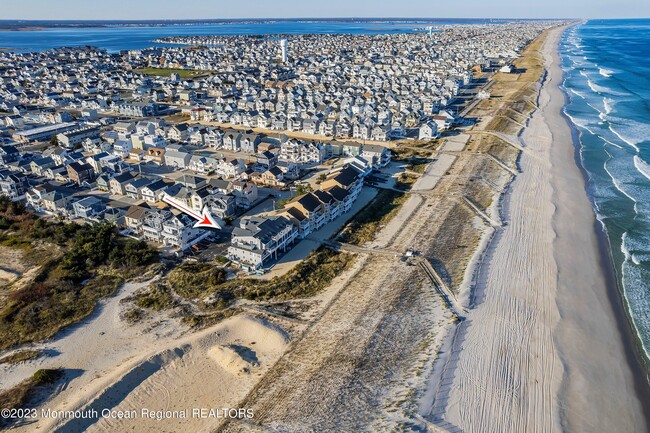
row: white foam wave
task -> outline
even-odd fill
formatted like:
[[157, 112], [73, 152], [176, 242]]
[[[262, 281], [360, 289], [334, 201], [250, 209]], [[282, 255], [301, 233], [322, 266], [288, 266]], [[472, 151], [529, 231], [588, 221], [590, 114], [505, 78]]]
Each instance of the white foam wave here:
[[621, 248], [621, 252], [624, 254], [625, 258], [626, 261], [630, 261], [636, 265], [640, 265], [640, 261], [630, 250], [630, 249], [627, 244], [628, 244], [627, 239], [628, 241], [628, 232], [624, 232], [622, 236]]
[[636, 198], [629, 194], [621, 184], [619, 180], [612, 172], [608, 167], [608, 163], [613, 160], [610, 159], [603, 164], [603, 167], [610, 177], [615, 188], [624, 195], [631, 200], [634, 204], [634, 209], [638, 214], [636, 206], [637, 202]]
[[595, 82], [586, 71], [583, 69], [579, 71], [580, 75], [584, 77], [587, 81], [587, 84], [592, 91], [599, 94], [606, 94], [618, 96], [627, 96], [627, 93], [622, 93], [611, 88], [600, 85]]
[[568, 112], [565, 107], [563, 110], [564, 113], [571, 121], [576, 127], [581, 128], [587, 131], [593, 135], [598, 135], [588, 126], [588, 122], [587, 120], [583, 118], [579, 118], [575, 117], [568, 113]]
[[585, 95], [578, 91], [572, 88], [569, 88], [569, 91], [573, 93], [583, 99], [585, 99]]
[[582, 74], [587, 78], [587, 83], [591, 90], [596, 93], [601, 94], [607, 94], [623, 96], [625, 95], [610, 88], [603, 86], [601, 86], [597, 84], [589, 78], [588, 78], [586, 74]]
[[599, 115], [599, 117], [603, 123], [607, 121], [607, 117], [606, 113], [602, 112], [600, 112]]
[[623, 149], [623, 147], [599, 135], [599, 139], [600, 137], [605, 143], [615, 147], [615, 148], [619, 149]]
[[637, 152], [641, 151], [634, 141], [627, 139], [620, 133], [615, 129], [613, 128], [611, 122], [609, 125], [609, 130], [614, 134], [622, 141], [636, 150], [636, 152]]
[[636, 332], [639, 337], [646, 356], [650, 357], [648, 345], [650, 338], [650, 298], [648, 295], [650, 288], [647, 283], [650, 279], [649, 273], [641, 266], [633, 264], [631, 261], [624, 261], [622, 267], [622, 276], [623, 290], [631, 318]]
[[604, 97], [603, 100], [603, 105], [605, 110], [605, 114], [609, 114], [613, 112], [614, 108], [615, 100], [610, 98]]
[[575, 56], [569, 56], [569, 58], [574, 65], [580, 66], [586, 64], [582, 60]]
[[650, 180], [650, 164], [649, 164], [638, 156], [639, 155], [634, 155], [633, 159], [635, 168], [636, 168], [639, 173], [640, 173], [649, 180]]
[[612, 70], [600, 67], [599, 70], [600, 75], [601, 75], [604, 77], [608, 78], [614, 75], [615, 72]]

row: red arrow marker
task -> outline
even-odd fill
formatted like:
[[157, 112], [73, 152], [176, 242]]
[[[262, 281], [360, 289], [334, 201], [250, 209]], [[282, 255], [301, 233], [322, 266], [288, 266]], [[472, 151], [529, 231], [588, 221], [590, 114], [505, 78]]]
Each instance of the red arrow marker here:
[[209, 211], [207, 206], [203, 208], [203, 212], [198, 222], [193, 226], [196, 228], [213, 228], [220, 229], [223, 227], [217, 223]]
[[162, 201], [174, 207], [187, 214], [198, 221], [193, 227], [198, 228], [209, 228], [222, 229], [222, 226], [216, 222], [216, 221], [209, 211], [207, 207], [208, 206], [204, 207], [203, 212], [200, 214], [193, 210], [189, 208], [185, 205], [166, 194], [164, 194]]

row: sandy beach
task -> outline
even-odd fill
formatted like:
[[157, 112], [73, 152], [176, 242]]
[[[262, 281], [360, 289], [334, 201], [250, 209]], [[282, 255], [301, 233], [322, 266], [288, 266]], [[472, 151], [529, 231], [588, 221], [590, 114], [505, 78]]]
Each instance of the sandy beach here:
[[487, 251], [486, 262], [476, 284], [477, 307], [469, 312], [454, 341], [453, 354], [443, 381], [445, 390], [428, 416], [449, 431], [480, 432], [647, 432], [643, 406], [635, 391], [634, 360], [628, 357], [627, 337], [610, 299], [611, 283], [604, 270], [610, 265], [602, 260], [595, 228], [595, 217], [586, 193], [583, 176], [575, 162], [571, 130], [561, 114], [564, 98], [559, 86], [563, 77], [556, 48], [564, 27], [549, 31], [542, 49], [547, 74], [538, 99], [539, 109], [535, 111], [520, 138], [525, 147], [520, 160], [521, 174], [517, 176], [503, 202], [502, 217], [508, 224], [497, 232]]

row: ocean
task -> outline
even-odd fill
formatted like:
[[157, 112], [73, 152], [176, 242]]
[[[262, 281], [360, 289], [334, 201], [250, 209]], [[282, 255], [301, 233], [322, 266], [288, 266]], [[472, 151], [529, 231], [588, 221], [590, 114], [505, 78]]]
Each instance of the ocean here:
[[193, 24], [181, 23], [161, 25], [140, 25], [136, 26], [110, 25], [103, 27], [59, 27], [26, 31], [0, 31], [0, 48], [18, 52], [42, 51], [64, 46], [80, 46], [91, 45], [112, 52], [166, 45], [151, 42], [158, 38], [173, 36], [220, 35], [237, 35], [248, 34], [255, 35], [278, 34], [376, 34], [411, 32], [424, 27], [451, 24], [483, 24], [491, 21], [478, 19], [456, 20], [439, 19], [435, 20], [391, 21], [353, 20], [345, 21], [291, 20], [252, 22], [199, 23]]
[[560, 46], [563, 68], [565, 72], [564, 89], [568, 99], [564, 111], [579, 133], [579, 156], [588, 177], [588, 192], [592, 199], [597, 217], [605, 230], [618, 280], [628, 313], [647, 361], [650, 356], [650, 43], [650, 20], [592, 20], [570, 28], [564, 33]]

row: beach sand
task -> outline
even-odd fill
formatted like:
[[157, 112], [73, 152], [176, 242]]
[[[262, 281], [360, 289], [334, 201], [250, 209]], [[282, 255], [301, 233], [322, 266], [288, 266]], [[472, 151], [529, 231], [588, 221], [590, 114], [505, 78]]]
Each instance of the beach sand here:
[[444, 400], [436, 402], [429, 419], [449, 431], [480, 432], [645, 432], [647, 428], [642, 405], [635, 391], [634, 365], [626, 354], [625, 334], [610, 299], [611, 290], [598, 244], [594, 214], [585, 191], [584, 179], [575, 161], [571, 129], [560, 113], [565, 99], [559, 87], [562, 79], [557, 47], [563, 28], [555, 28], [548, 33], [542, 52], [548, 74], [537, 101], [539, 105], [521, 136], [525, 149], [521, 157], [521, 174], [513, 181], [510, 193], [505, 197], [502, 212], [507, 225], [497, 232], [487, 252], [487, 258], [476, 287], [477, 306], [460, 326], [445, 380]]

